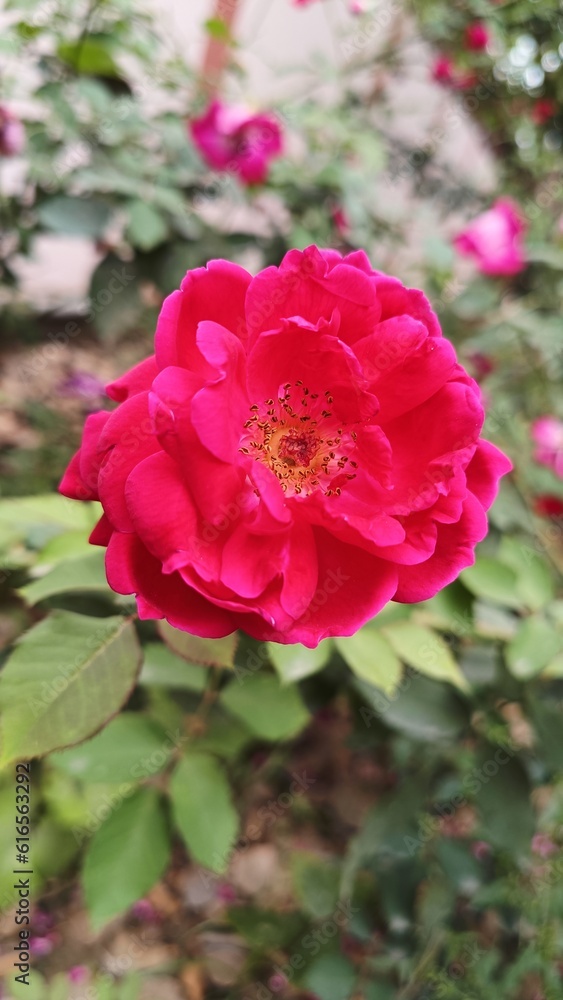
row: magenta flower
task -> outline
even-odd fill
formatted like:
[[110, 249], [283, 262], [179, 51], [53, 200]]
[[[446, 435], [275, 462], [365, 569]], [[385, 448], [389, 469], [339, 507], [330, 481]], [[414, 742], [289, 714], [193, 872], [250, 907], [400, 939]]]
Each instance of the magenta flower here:
[[90, 540], [108, 547], [106, 565], [110, 586], [119, 593], [136, 594], [141, 619], [165, 618], [174, 626], [204, 637], [224, 636], [239, 628], [258, 639], [315, 646], [328, 635], [351, 635], [392, 599], [408, 603], [429, 599], [474, 561], [474, 547], [487, 533], [486, 513], [511, 462], [495, 447], [480, 437], [484, 416], [480, 389], [459, 363], [423, 293], [373, 269], [363, 250], [346, 255], [313, 246], [288, 252], [280, 263], [254, 275], [223, 259], [187, 273], [180, 289], [165, 299], [156, 330], [156, 353], [107, 388], [118, 409], [93, 413], [86, 421], [82, 447], [72, 460], [60, 488], [69, 498], [100, 499], [105, 513]]
[[237, 174], [244, 184], [262, 184], [267, 178], [270, 161], [282, 153], [282, 132], [279, 121], [272, 115], [267, 113], [254, 114], [243, 106], [228, 106], [215, 99], [201, 117], [190, 121], [189, 126], [193, 140], [206, 163], [212, 168]]
[[526, 265], [525, 250], [521, 236], [525, 230], [525, 225], [515, 204], [509, 198], [501, 198], [488, 210], [478, 216], [461, 232], [456, 236], [453, 242], [456, 249], [462, 254], [473, 257], [476, 261], [481, 272], [488, 275], [513, 275], [523, 270]]
[[87, 979], [89, 971], [87, 967], [82, 965], [78, 965], [71, 968], [68, 972], [68, 978], [71, 984], [78, 984], [82, 983]]
[[440, 54], [436, 58], [433, 63], [431, 71], [432, 78], [437, 82], [444, 84], [453, 84], [455, 80], [455, 69], [453, 61], [449, 57], [444, 54]]
[[532, 426], [531, 436], [536, 445], [533, 458], [539, 463], [548, 467], [559, 477], [563, 479], [563, 422], [552, 416], [545, 416], [536, 420]]
[[547, 834], [543, 833], [536, 833], [533, 838], [531, 844], [531, 851], [543, 858], [547, 858], [557, 853], [558, 853], [559, 848]]
[[479, 20], [467, 26], [465, 33], [465, 42], [466, 48], [472, 51], [482, 51], [487, 47], [490, 37], [488, 29], [484, 23]]
[[4, 106], [0, 104], [0, 156], [9, 157], [21, 155], [25, 145], [25, 132], [23, 124]]

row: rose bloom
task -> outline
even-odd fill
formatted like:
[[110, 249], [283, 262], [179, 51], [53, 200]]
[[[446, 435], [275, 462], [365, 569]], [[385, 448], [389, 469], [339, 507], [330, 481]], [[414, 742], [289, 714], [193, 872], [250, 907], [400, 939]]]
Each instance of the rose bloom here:
[[432, 65], [431, 72], [432, 78], [437, 82], [447, 84], [453, 84], [455, 76], [455, 69], [453, 61], [447, 56], [442, 54], [436, 57]]
[[120, 594], [136, 594], [140, 618], [165, 618], [174, 626], [205, 637], [221, 637], [239, 628], [257, 639], [314, 646], [326, 636], [352, 634], [391, 600], [414, 603], [431, 597], [474, 561], [474, 547], [487, 533], [486, 511], [511, 463], [495, 446], [479, 439], [484, 416], [479, 387], [460, 365], [424, 295], [373, 269], [363, 250], [346, 255], [313, 247], [288, 252], [279, 267], [271, 266], [253, 277], [236, 264], [219, 259], [186, 274], [181, 287], [166, 299], [157, 324], [155, 353], [109, 386], [108, 395], [121, 404], [112, 412], [99, 412], [87, 418], [82, 446], [70, 463], [60, 488], [67, 497], [101, 501], [104, 513], [90, 540], [107, 547], [106, 567], [110, 586]]
[[203, 158], [210, 167], [238, 174], [245, 184], [263, 183], [267, 177], [270, 161], [282, 153], [282, 132], [278, 120], [272, 115], [264, 113], [254, 114], [244, 106], [228, 106], [214, 99], [202, 116], [189, 122], [189, 126], [193, 140]]
[[557, 109], [557, 103], [553, 100], [549, 98], [540, 98], [534, 102], [531, 111], [531, 117], [534, 123], [539, 126], [545, 125], [555, 116]]
[[0, 105], [0, 156], [8, 157], [20, 155], [24, 149], [25, 143], [25, 132], [23, 124], [4, 106]]
[[545, 416], [538, 419], [533, 423], [531, 434], [536, 446], [534, 453], [534, 459], [539, 463], [548, 467], [558, 476], [563, 478], [563, 422], [552, 416]]
[[465, 33], [465, 42], [466, 48], [472, 51], [481, 51], [486, 48], [490, 38], [488, 29], [483, 22], [477, 21], [467, 26]]
[[525, 227], [516, 207], [509, 198], [501, 198], [487, 211], [476, 217], [453, 241], [456, 249], [462, 254], [474, 257], [482, 273], [490, 275], [512, 275], [518, 273], [526, 267], [526, 261], [522, 237]]

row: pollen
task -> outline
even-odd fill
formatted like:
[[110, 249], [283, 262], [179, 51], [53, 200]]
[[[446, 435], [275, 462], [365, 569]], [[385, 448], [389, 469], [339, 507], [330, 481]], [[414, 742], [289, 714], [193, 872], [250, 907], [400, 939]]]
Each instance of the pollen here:
[[285, 496], [303, 498], [320, 491], [329, 497], [340, 497], [343, 485], [356, 478], [356, 472], [343, 476], [342, 471], [347, 464], [354, 469], [358, 466], [351, 458], [355, 450], [355, 433], [340, 425], [331, 409], [326, 409], [334, 403], [333, 393], [328, 389], [322, 394], [313, 391], [299, 380], [280, 385], [275, 399], [269, 398], [250, 407], [250, 414], [244, 423], [239, 449], [242, 454], [262, 463], [271, 469], [278, 479]]

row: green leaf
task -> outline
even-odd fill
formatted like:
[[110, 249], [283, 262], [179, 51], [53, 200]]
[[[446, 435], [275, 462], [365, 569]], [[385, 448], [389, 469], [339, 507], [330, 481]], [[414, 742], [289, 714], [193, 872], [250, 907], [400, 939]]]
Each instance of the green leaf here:
[[139, 679], [140, 684], [148, 686], [162, 686], [199, 692], [204, 690], [208, 673], [202, 666], [186, 662], [183, 658], [174, 654], [164, 643], [155, 642], [144, 645], [144, 663]]
[[131, 692], [141, 661], [141, 651], [131, 622], [119, 616], [98, 619], [63, 611], [56, 611], [21, 636], [0, 675], [0, 732], [1, 744], [0, 765], [16, 759], [27, 759], [75, 744], [94, 734], [119, 710]]
[[111, 36], [102, 34], [91, 34], [75, 42], [60, 42], [57, 50], [57, 54], [60, 60], [69, 65], [79, 73], [115, 78], [120, 75], [112, 54], [115, 49], [115, 41]]
[[234, 664], [234, 656], [238, 641], [236, 632], [222, 639], [209, 639], [201, 638], [175, 628], [164, 621], [159, 621], [157, 627], [162, 638], [168, 647], [175, 653], [189, 662], [218, 667], [232, 668]]
[[533, 610], [538, 610], [546, 606], [554, 598], [554, 587], [551, 572], [548, 566], [530, 546], [520, 542], [516, 539], [504, 536], [499, 547], [498, 558], [517, 574], [517, 590], [524, 603]]
[[99, 199], [57, 195], [44, 201], [38, 208], [38, 220], [41, 226], [53, 232], [88, 237], [95, 239], [101, 237], [107, 228], [112, 215], [112, 210], [108, 203]]
[[214, 758], [204, 753], [190, 752], [181, 761], [173, 774], [170, 785], [171, 798], [176, 823], [194, 861], [218, 873], [225, 871], [237, 835], [239, 820], [231, 800], [230, 788], [223, 769]]
[[50, 762], [53, 767], [63, 771], [71, 777], [86, 783], [135, 783], [153, 776], [166, 766], [175, 747], [183, 742], [181, 732], [166, 733], [158, 724], [136, 712], [125, 712], [117, 716], [97, 735], [76, 747], [52, 755]]
[[323, 955], [315, 960], [308, 968], [304, 977], [304, 986], [320, 1000], [343, 1000], [353, 995], [356, 978], [356, 972], [350, 961], [339, 954], [332, 953]]
[[243, 682], [233, 681], [225, 688], [221, 695], [222, 704], [227, 710], [246, 725], [251, 732], [263, 739], [273, 741], [290, 739], [303, 729], [309, 720], [309, 714], [303, 703], [296, 687], [281, 686], [279, 679], [271, 674], [262, 674], [245, 678]]
[[128, 210], [127, 238], [133, 246], [145, 251], [151, 250], [165, 240], [168, 234], [168, 227], [162, 215], [149, 204], [139, 199], [129, 203]]
[[559, 654], [563, 652], [563, 638], [542, 616], [535, 615], [527, 618], [522, 621], [515, 636], [507, 645], [505, 651], [506, 662], [513, 676], [521, 680], [527, 680], [535, 676]]
[[105, 569], [105, 550], [100, 550], [70, 559], [66, 559], [38, 579], [19, 589], [18, 593], [23, 597], [27, 604], [32, 606], [50, 597], [71, 591], [107, 594], [110, 598], [114, 594], [108, 586]]
[[267, 643], [269, 657], [280, 678], [281, 682], [285, 684], [298, 681], [319, 672], [328, 661], [332, 650], [332, 639], [322, 641], [315, 649], [310, 649], [299, 643], [286, 645], [271, 642]]
[[382, 630], [396, 654], [410, 666], [432, 679], [449, 682], [460, 689], [466, 691], [468, 685], [446, 642], [438, 635], [428, 628], [409, 622], [400, 622], [386, 626]]
[[138, 325], [145, 310], [139, 292], [140, 276], [134, 262], [125, 264], [115, 255], [109, 254], [97, 267], [92, 276], [90, 290], [90, 312], [87, 320], [93, 323], [102, 338], [111, 341]]
[[412, 673], [407, 673], [397, 693], [391, 699], [364, 681], [357, 680], [355, 685], [362, 695], [366, 704], [360, 710], [360, 717], [369, 729], [377, 719], [397, 730], [410, 739], [430, 742], [455, 741], [468, 725], [468, 716], [463, 704], [452, 688]]
[[306, 922], [304, 916], [296, 911], [281, 912], [272, 910], [265, 910], [252, 906], [237, 906], [231, 908], [228, 914], [230, 923], [236, 931], [248, 940], [253, 948], [268, 952], [287, 947], [297, 936], [306, 930]]
[[513, 756], [506, 760], [508, 753], [501, 748], [492, 746], [483, 748], [478, 758], [476, 770], [471, 772], [477, 787], [475, 791], [475, 802], [481, 817], [483, 836], [497, 847], [521, 854], [527, 852], [535, 829], [535, 818], [530, 796], [531, 790], [525, 771], [517, 759]]
[[215, 39], [225, 43], [230, 44], [232, 40], [228, 25], [220, 18], [212, 18], [205, 21], [204, 26], [208, 34]]
[[294, 890], [305, 911], [316, 920], [330, 915], [336, 908], [339, 898], [340, 872], [337, 866], [329, 864], [325, 859], [306, 853], [293, 853], [291, 860], [291, 867]]
[[478, 556], [475, 565], [461, 572], [460, 578], [467, 588], [475, 595], [509, 607], [522, 608], [523, 602], [518, 590], [516, 573], [497, 559], [484, 556]]
[[392, 694], [397, 689], [402, 675], [402, 665], [391, 646], [382, 633], [370, 626], [366, 626], [354, 635], [349, 637], [339, 638], [335, 640], [338, 650], [350, 668], [356, 675], [380, 688], [388, 694]]
[[71, 560], [80, 556], [92, 554], [92, 546], [88, 540], [88, 534], [83, 531], [67, 531], [50, 539], [35, 560], [35, 566], [52, 566], [65, 560]]
[[58, 494], [41, 494], [36, 496], [0, 499], [0, 528], [8, 530], [18, 537], [24, 537], [37, 526], [49, 526], [53, 535], [65, 532], [70, 528], [89, 533], [100, 516], [101, 510], [99, 503], [81, 503], [70, 500]]
[[169, 860], [170, 842], [166, 821], [157, 790], [144, 787], [122, 801], [93, 836], [86, 854], [82, 879], [87, 907], [94, 927], [98, 929], [114, 917], [124, 912], [147, 892], [163, 874]]

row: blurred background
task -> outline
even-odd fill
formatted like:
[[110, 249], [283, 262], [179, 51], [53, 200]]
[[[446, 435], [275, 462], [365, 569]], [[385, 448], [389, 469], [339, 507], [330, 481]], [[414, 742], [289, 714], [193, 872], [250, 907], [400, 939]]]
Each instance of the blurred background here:
[[[42, 631], [33, 649], [16, 641], [54, 612], [90, 615], [110, 626], [132, 610], [106, 588], [103, 567], [86, 542], [97, 513], [54, 494], [88, 413], [111, 406], [103, 385], [151, 352], [158, 309], [188, 269], [225, 256], [254, 272], [311, 243], [348, 252], [362, 246], [376, 267], [426, 291], [465, 368], [480, 382], [488, 411], [486, 432], [515, 462], [491, 514], [491, 530], [473, 567], [431, 602], [385, 608], [365, 642], [269, 651], [270, 664], [257, 676], [247, 645], [218, 644], [211, 695], [205, 656], [194, 646], [179, 647], [151, 622], [136, 630], [145, 658], [137, 688], [107, 691], [112, 714], [126, 707], [98, 736], [67, 750], [47, 735], [32, 772], [34, 889], [30, 947], [34, 969], [29, 987], [14, 980], [13, 763], [6, 749], [0, 779], [0, 996], [5, 1000], [271, 1000], [474, 1000], [495, 995], [511, 1000], [560, 1000], [563, 995], [563, 348], [562, 13], [555, 0], [240, 0], [145, 3], [129, 0], [4, 0], [0, 5], [0, 695], [5, 716], [0, 735], [21, 758], [36, 727], [43, 737], [64, 687], [56, 687], [65, 635]], [[13, 711], [7, 677], [25, 648], [46, 671], [35, 680], [41, 698], [27, 720]], [[195, 738], [206, 765], [195, 773], [182, 749]], [[370, 669], [379, 660], [395, 670], [387, 684]], [[434, 670], [420, 652], [431, 643]]]

